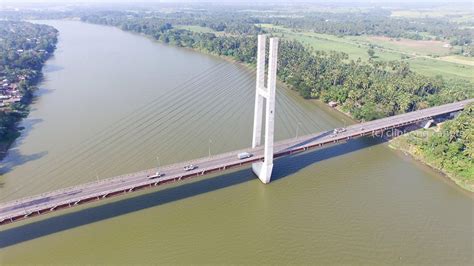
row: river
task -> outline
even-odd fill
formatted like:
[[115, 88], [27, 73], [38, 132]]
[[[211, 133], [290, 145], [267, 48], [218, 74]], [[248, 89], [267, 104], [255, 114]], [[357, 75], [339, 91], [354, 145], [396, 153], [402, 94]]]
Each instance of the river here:
[[[264, 185], [246, 168], [185, 182], [68, 210], [3, 227], [0, 232], [0, 264], [102, 263], [109, 264], [155, 263], [266, 263], [277, 264], [300, 263], [409, 263], [472, 264], [473, 244], [473, 197], [450, 183], [438, 173], [389, 148], [380, 140], [366, 138], [323, 149], [276, 160], [272, 184]], [[41, 21], [57, 28], [60, 33], [57, 51], [44, 67], [45, 76], [30, 115], [21, 124], [26, 128], [2, 163], [0, 182], [0, 201], [4, 202], [54, 189], [162, 165], [251, 146], [255, 78], [252, 69], [209, 55], [157, 43], [145, 37], [110, 27], [87, 24], [76, 21]], [[279, 84], [276, 109], [276, 139], [283, 139], [342, 126], [352, 121], [317, 102], [304, 100]]]

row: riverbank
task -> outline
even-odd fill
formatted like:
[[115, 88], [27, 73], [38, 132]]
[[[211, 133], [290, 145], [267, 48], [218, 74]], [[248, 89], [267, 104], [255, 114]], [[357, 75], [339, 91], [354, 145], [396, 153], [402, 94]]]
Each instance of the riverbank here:
[[448, 179], [453, 182], [458, 186], [470, 192], [474, 192], [474, 180], [469, 177], [473, 170], [473, 165], [465, 171], [457, 171], [452, 168], [443, 160], [438, 157], [431, 155], [426, 151], [417, 143], [417, 139], [424, 138], [435, 134], [439, 134], [442, 130], [443, 124], [441, 124], [429, 129], [419, 129], [403, 135], [393, 138], [389, 142], [389, 147], [403, 152], [415, 160], [429, 166], [430, 167], [439, 172]]
[[[389, 139], [389, 147], [406, 153], [411, 155], [412, 159], [425, 164], [436, 170], [441, 174], [453, 182], [458, 186], [470, 192], [474, 192], [474, 182], [449, 169], [445, 168], [431, 160], [415, 145], [409, 143], [409, 139], [412, 135], [420, 132], [420, 130]], [[312, 98], [311, 101], [315, 101], [320, 105], [324, 105], [328, 111], [336, 112], [347, 118], [350, 122], [354, 123], [363, 122], [363, 119], [357, 119], [354, 114], [347, 110], [344, 110], [343, 106], [338, 104], [334, 107], [330, 107], [326, 101], [324, 101], [320, 98]], [[223, 58], [231, 62], [240, 64], [250, 68], [255, 69], [255, 65], [250, 63], [240, 61], [230, 56], [219, 55], [208, 50], [185, 47], [183, 48], [189, 49], [210, 55]], [[299, 91], [291, 85], [285, 82], [278, 76], [278, 81], [289, 89]], [[438, 129], [433, 128], [429, 130], [434, 131]]]
[[2, 21], [0, 24], [0, 34], [4, 41], [0, 42], [0, 58], [4, 59], [0, 67], [0, 161], [4, 159], [13, 143], [21, 134], [22, 127], [19, 126], [20, 121], [29, 115], [29, 106], [34, 98], [34, 93], [42, 79], [42, 69], [44, 64], [52, 55], [56, 47], [58, 32], [55, 28], [48, 26], [35, 24], [27, 22], [9, 21]]
[[[123, 264], [182, 263], [223, 263], [230, 261], [243, 264], [262, 263], [311, 264], [314, 260], [325, 264], [374, 262], [401, 263], [420, 264], [424, 263], [467, 264], [471, 254], [470, 249], [472, 197], [463, 191], [440, 181], [437, 173], [426, 171], [371, 138], [361, 138], [342, 145], [335, 145], [323, 150], [281, 158], [275, 166], [275, 181], [266, 186], [256, 179], [251, 170], [244, 168], [136, 194], [74, 210], [51, 215], [20, 226], [8, 227], [0, 238], [6, 243], [0, 251], [1, 264], [89, 264], [94, 263]], [[42, 119], [17, 141], [6, 159], [12, 169], [0, 179], [0, 194], [4, 202], [94, 180], [157, 166], [157, 155], [162, 165], [208, 155], [210, 137], [212, 154], [250, 146], [255, 85], [254, 75], [244, 68], [182, 49], [167, 47], [119, 30], [85, 23], [62, 21], [49, 21], [61, 34], [55, 56], [45, 63], [44, 92], [32, 106], [28, 120]], [[294, 138], [296, 121], [283, 114], [300, 114], [300, 134], [330, 129], [343, 125], [334, 116], [301, 99], [297, 94], [281, 90], [278, 95], [281, 103], [275, 123], [282, 138]], [[221, 71], [195, 84], [201, 88], [176, 89], [176, 85], [214, 66]], [[118, 134], [116, 130], [96, 135], [108, 125], [133, 113], [128, 129]], [[138, 106], [151, 107], [150, 112], [133, 112]], [[151, 99], [167, 95], [156, 104], [148, 105]], [[185, 101], [186, 94], [194, 98], [192, 102]], [[58, 250], [53, 258], [50, 250]], [[94, 138], [92, 142], [83, 142], [90, 137]]]
[[[343, 115], [352, 121], [357, 122], [368, 120], [375, 119], [381, 116], [383, 117], [388, 115], [378, 111], [378, 108], [374, 102], [370, 102], [360, 110], [356, 109], [344, 108], [344, 104], [339, 104], [333, 108], [327, 108], [329, 109]], [[202, 53], [222, 58], [233, 63], [238, 63], [250, 68], [255, 68], [255, 64], [252, 64], [252, 60], [242, 60], [240, 57], [230, 56], [218, 49], [216, 51], [206, 48], [202, 48], [199, 44], [198, 46], [188, 45], [184, 46], [178, 42], [176, 44], [172, 42], [165, 42], [160, 38], [153, 37], [148, 34], [141, 33], [140, 35], [146, 36], [155, 41], [168, 45], [180, 47], [196, 51]], [[414, 152], [407, 148], [406, 152], [413, 153], [413, 158], [416, 160], [422, 161], [430, 165], [455, 181], [455, 183], [469, 191], [473, 191], [474, 189], [467, 183], [463, 181], [463, 179], [452, 173], [447, 168], [439, 167], [431, 162], [419, 153]], [[339, 94], [337, 93], [326, 92], [315, 99], [314, 97], [309, 97], [310, 100], [314, 100], [327, 105], [327, 102], [336, 100], [340, 103]], [[282, 75], [278, 77], [280, 83], [286, 87], [299, 92], [301, 97], [305, 98], [298, 89], [299, 83], [295, 85], [291, 78], [289, 80], [287, 75]], [[399, 145], [391, 144], [391, 147], [403, 151], [406, 145]], [[422, 105], [428, 105], [427, 101], [419, 104]], [[289, 71], [283, 67], [282, 72]], [[285, 48], [282, 52], [284, 58]], [[344, 88], [340, 86], [339, 89], [343, 90]], [[392, 143], [397, 142], [394, 139]]]
[[[172, 42], [166, 42], [161, 39], [142, 32], [137, 32], [126, 30], [128, 32], [134, 33], [148, 38], [149, 39], [161, 43], [172, 46], [183, 48], [205, 54], [210, 55], [217, 57], [222, 58], [230, 62], [237, 63], [254, 70], [255, 66], [251, 60], [243, 60], [239, 59], [234, 56], [225, 55], [220, 52], [216, 52], [212, 50], [201, 48], [201, 46], [188, 46], [178, 45]], [[348, 118], [353, 121], [360, 121], [355, 115], [351, 113], [347, 110], [343, 110], [341, 105], [335, 108], [327, 108], [332, 109], [337, 111], [338, 113], [343, 114]], [[289, 84], [280, 78], [279, 77], [279, 82], [289, 88], [291, 88], [296, 91], [298, 91], [296, 87], [291, 84]], [[325, 102], [320, 98], [315, 101], [321, 102]], [[108, 25], [109, 26], [117, 27], [118, 26]], [[91, 24], [97, 24], [96, 22]], [[310, 100], [315, 100], [314, 98]]]
[[13, 138], [13, 140], [5, 141], [1, 143], [0, 144], [0, 161], [2, 161], [7, 154], [8, 151], [10, 147], [14, 140]]

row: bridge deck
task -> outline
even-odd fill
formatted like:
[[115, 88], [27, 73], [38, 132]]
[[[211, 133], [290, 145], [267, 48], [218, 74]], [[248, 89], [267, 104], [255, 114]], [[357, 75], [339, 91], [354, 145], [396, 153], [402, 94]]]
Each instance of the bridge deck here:
[[[263, 146], [255, 149], [250, 148], [238, 151], [234, 151], [213, 156], [166, 166], [159, 169], [166, 175], [155, 179], [148, 179], [147, 175], [153, 174], [155, 169], [148, 170], [101, 180], [38, 195], [0, 204], [0, 225], [65, 208], [138, 190], [201, 175], [263, 160]], [[274, 151], [276, 157], [303, 151], [312, 148], [319, 147], [362, 136], [369, 135], [389, 129], [395, 128], [432, 118], [437, 116], [462, 110], [467, 103], [474, 102], [474, 99], [464, 101], [421, 110], [354, 125], [347, 127], [346, 131], [335, 135], [330, 131], [322, 132], [282, 141], [275, 143]], [[251, 158], [239, 160], [236, 155], [244, 151], [254, 154]], [[185, 171], [182, 167], [189, 164], [198, 165], [197, 169], [190, 171]]]

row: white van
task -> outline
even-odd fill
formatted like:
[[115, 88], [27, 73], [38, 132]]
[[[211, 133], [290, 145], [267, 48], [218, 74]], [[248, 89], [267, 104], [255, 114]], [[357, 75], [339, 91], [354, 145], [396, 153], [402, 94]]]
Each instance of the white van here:
[[242, 160], [243, 159], [249, 158], [253, 155], [252, 154], [247, 152], [244, 152], [240, 153], [237, 155], [238, 159]]

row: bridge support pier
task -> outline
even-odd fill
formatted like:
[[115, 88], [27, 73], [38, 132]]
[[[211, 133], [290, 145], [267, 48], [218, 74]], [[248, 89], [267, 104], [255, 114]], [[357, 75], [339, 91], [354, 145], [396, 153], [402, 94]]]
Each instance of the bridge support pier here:
[[276, 79], [278, 46], [278, 38], [270, 38], [269, 60], [267, 86], [265, 88], [265, 57], [266, 35], [258, 35], [257, 65], [256, 92], [254, 115], [253, 135], [252, 142], [252, 148], [255, 148], [261, 145], [262, 125], [262, 120], [264, 104], [264, 99], [266, 100], [265, 119], [265, 135], [264, 158], [263, 162], [254, 163], [252, 166], [253, 171], [259, 178], [265, 184], [270, 182], [273, 166], [274, 125], [275, 109]]

